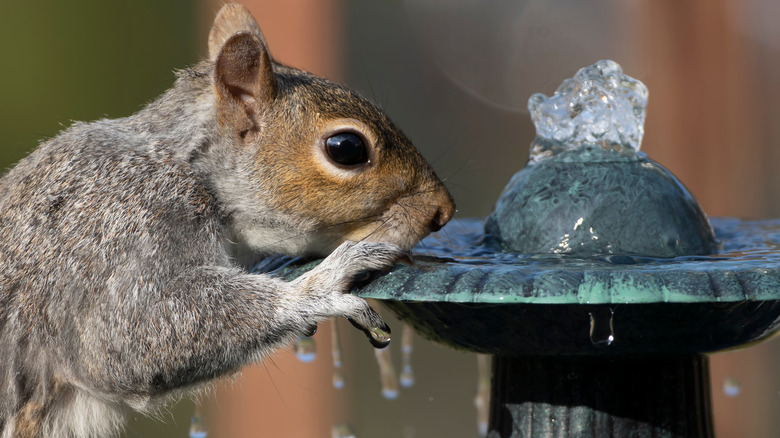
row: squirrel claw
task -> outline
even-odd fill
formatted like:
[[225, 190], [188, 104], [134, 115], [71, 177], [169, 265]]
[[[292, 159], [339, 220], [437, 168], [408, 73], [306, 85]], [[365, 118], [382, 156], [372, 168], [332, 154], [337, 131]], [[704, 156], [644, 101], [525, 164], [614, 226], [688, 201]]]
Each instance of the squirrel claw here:
[[415, 266], [414, 260], [409, 252], [405, 252], [400, 255], [399, 256], [397, 262], [400, 263], [413, 267]]
[[311, 337], [315, 335], [318, 329], [318, 325], [315, 323], [310, 326], [304, 331], [303, 335], [306, 337]]
[[382, 327], [371, 327], [367, 328], [362, 326], [351, 318], [348, 318], [349, 322], [355, 327], [364, 332], [368, 338], [370, 343], [374, 348], [381, 349], [387, 347], [391, 341], [391, 330], [389, 326], [382, 321]]

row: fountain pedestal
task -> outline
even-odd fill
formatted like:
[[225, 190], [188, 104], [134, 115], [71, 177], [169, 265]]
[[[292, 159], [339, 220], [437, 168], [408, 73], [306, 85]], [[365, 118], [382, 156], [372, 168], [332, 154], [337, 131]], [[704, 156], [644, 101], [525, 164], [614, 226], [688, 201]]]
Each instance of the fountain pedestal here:
[[551, 437], [578, 437], [582, 438], [611, 437], [705, 438], [713, 436], [710, 402], [708, 359], [702, 355], [684, 356], [618, 356], [606, 358], [576, 357], [494, 357], [493, 362], [490, 431], [489, 437], [524, 438]]

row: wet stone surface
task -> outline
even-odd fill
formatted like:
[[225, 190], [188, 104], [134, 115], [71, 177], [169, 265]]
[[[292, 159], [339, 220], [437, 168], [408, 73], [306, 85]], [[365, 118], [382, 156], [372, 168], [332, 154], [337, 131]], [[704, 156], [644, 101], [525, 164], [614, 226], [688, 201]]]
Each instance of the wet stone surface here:
[[508, 183], [485, 227], [501, 248], [523, 254], [545, 253], [590, 255], [595, 254], [631, 254], [655, 257], [672, 257], [686, 255], [707, 255], [716, 252], [716, 243], [707, 218], [687, 189], [668, 171], [641, 152], [606, 150], [594, 145], [592, 149], [564, 152], [522, 169]]

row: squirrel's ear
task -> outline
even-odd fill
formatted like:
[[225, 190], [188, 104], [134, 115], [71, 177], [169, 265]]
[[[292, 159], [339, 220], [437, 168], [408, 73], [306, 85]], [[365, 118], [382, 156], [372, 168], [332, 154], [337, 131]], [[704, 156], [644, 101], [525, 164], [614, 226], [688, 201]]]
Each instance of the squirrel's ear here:
[[220, 51], [228, 39], [237, 33], [242, 32], [248, 32], [253, 34], [260, 40], [267, 50], [267, 44], [259, 26], [250, 12], [245, 6], [235, 3], [231, 3], [223, 6], [218, 13], [209, 34], [208, 41], [209, 59], [215, 62]]
[[247, 32], [239, 32], [228, 39], [222, 47], [216, 59], [214, 74], [215, 85], [220, 111], [234, 112], [242, 108], [244, 113], [252, 124], [250, 128], [256, 128], [260, 117], [265, 108], [269, 105], [276, 92], [276, 86], [272, 63], [264, 44], [254, 34]]

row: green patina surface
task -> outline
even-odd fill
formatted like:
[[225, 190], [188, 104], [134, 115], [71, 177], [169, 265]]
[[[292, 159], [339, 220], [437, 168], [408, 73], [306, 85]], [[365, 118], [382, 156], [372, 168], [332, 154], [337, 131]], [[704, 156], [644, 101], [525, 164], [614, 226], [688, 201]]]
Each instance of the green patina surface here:
[[459, 235], [448, 234], [427, 238], [416, 250], [416, 266], [397, 265], [393, 270], [356, 290], [360, 296], [385, 300], [432, 301], [459, 303], [616, 304], [728, 302], [771, 300], [780, 299], [780, 221], [741, 221], [733, 219], [713, 219], [713, 224], [723, 250], [714, 256], [685, 256], [670, 258], [660, 258], [614, 255], [597, 255], [586, 257], [565, 254], [527, 255], [490, 251], [489, 245], [484, 242], [481, 219], [461, 219], [451, 226], [459, 231]]
[[634, 254], [657, 257], [713, 254], [716, 250], [713, 234], [706, 217], [690, 193], [665, 168], [650, 160], [642, 153], [607, 150], [596, 146], [582, 150], [568, 151], [525, 167], [514, 176], [504, 190], [486, 224], [486, 231], [495, 237], [502, 249], [522, 254], [551, 253], [583, 255], [604, 254]]

